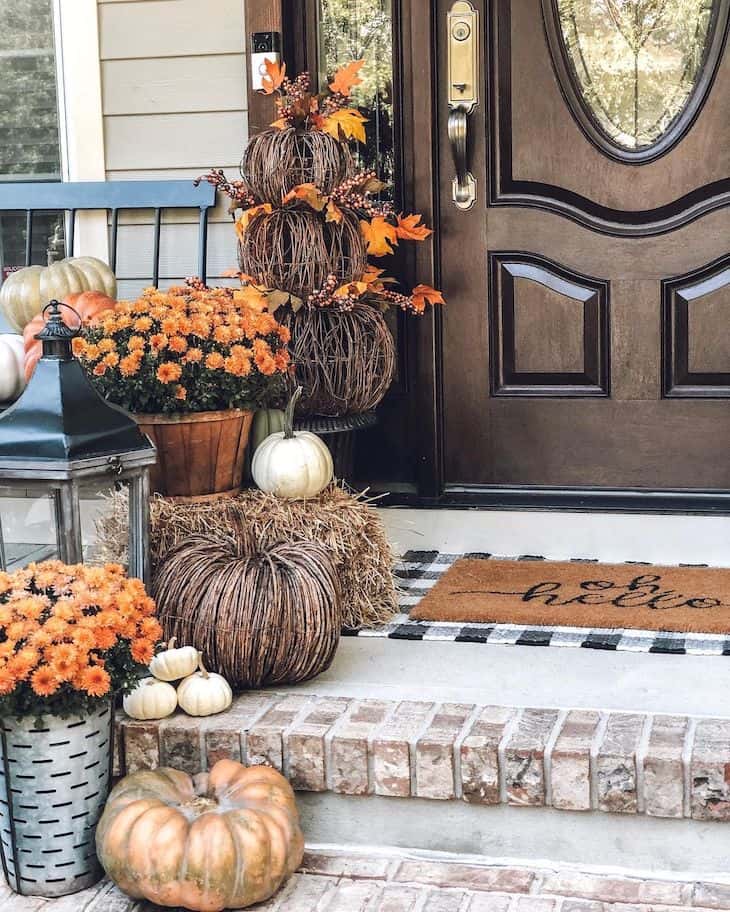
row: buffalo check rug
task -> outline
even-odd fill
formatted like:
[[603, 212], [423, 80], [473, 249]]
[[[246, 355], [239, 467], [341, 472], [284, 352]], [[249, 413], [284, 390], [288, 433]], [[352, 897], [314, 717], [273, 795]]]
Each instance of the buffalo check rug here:
[[[428, 640], [503, 645], [583, 648], [614, 651], [619, 650], [657, 654], [730, 656], [730, 631], [725, 634], [677, 633], [649, 630], [473, 623], [437, 621], [419, 621], [410, 618], [409, 614], [455, 562], [462, 558], [490, 560], [493, 556], [485, 553], [450, 554], [433, 551], [409, 551], [395, 564], [394, 573], [399, 590], [399, 612], [387, 625], [374, 629], [344, 630], [343, 636], [380, 637], [403, 640]], [[543, 560], [534, 556], [523, 556], [517, 560]]]

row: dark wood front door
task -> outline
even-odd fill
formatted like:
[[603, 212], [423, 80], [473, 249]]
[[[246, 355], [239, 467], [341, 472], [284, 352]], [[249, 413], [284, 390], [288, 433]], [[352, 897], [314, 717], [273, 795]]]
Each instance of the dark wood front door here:
[[[431, 22], [437, 87], [430, 107], [414, 85], [414, 107], [437, 119], [436, 213], [441, 285], [448, 302], [442, 317], [439, 379], [442, 482], [446, 493], [497, 492], [513, 489], [677, 491], [730, 489], [730, 53], [724, 40], [728, 18], [727, 0], [699, 3], [692, 32], [685, 26], [694, 4], [664, 0], [473, 0], [479, 17], [479, 102], [468, 120], [468, 166], [476, 180], [476, 204], [466, 212], [452, 202], [453, 158], [447, 133], [448, 15], [453, 0], [435, 0]], [[627, 68], [626, 53], [633, 53], [634, 76], [611, 85], [611, 73]], [[616, 59], [602, 61], [597, 46]]]

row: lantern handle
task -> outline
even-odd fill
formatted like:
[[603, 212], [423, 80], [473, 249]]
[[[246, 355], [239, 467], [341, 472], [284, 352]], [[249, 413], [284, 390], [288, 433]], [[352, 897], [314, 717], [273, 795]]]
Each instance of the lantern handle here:
[[72, 306], [64, 302], [53, 299], [41, 310], [41, 316], [45, 319], [46, 312], [49, 308], [58, 311], [60, 307], [64, 307], [71, 311], [76, 317], [79, 323], [75, 330], [80, 330], [83, 324], [83, 319], [77, 310]]

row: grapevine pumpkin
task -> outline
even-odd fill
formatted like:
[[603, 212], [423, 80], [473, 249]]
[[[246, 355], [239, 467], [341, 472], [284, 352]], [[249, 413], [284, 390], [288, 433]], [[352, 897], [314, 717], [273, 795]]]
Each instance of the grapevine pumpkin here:
[[235, 761], [224, 759], [215, 764], [211, 771], [191, 779], [188, 774], [169, 768], [137, 772], [124, 778], [111, 793], [96, 832], [96, 849], [100, 861], [109, 876], [127, 895], [169, 907], [181, 907], [199, 912], [219, 912], [226, 908], [244, 908], [270, 898], [302, 863], [303, 841], [293, 789], [280, 773], [268, 767], [245, 767]]
[[13, 334], [0, 334], [0, 402], [7, 402], [16, 399], [21, 393], [25, 386], [25, 380], [23, 368], [23, 341], [21, 336]]
[[[116, 300], [102, 292], [96, 291], [87, 291], [67, 295], [62, 302], [73, 308], [81, 319], [83, 325], [87, 324], [98, 315], [114, 307]], [[25, 352], [25, 360], [24, 369], [26, 381], [30, 380], [36, 364], [42, 353], [42, 343], [34, 337], [43, 328], [45, 321], [44, 315], [40, 313], [33, 317], [23, 330], [23, 336]], [[69, 308], [61, 308], [61, 315], [65, 324], [74, 326], [79, 322], [76, 316]]]
[[29, 321], [40, 312], [51, 299], [63, 300], [67, 295], [92, 290], [99, 291], [111, 297], [116, 297], [116, 280], [113, 272], [105, 263], [93, 257], [79, 257], [61, 260], [46, 267], [34, 265], [10, 274], [0, 289], [0, 307], [11, 326], [21, 333]]
[[[160, 621], [167, 632], [199, 647], [209, 668], [215, 668], [233, 687], [250, 688], [308, 680], [325, 670], [333, 660], [339, 642], [342, 623], [342, 604], [337, 572], [325, 546], [309, 541], [283, 541], [262, 546], [258, 544], [250, 528], [239, 522], [234, 534], [213, 536], [198, 535], [185, 538], [167, 552], [155, 570], [154, 593]], [[224, 708], [221, 681], [208, 682], [200, 671], [180, 684], [177, 697], [182, 710], [196, 714], [213, 706]], [[208, 705], [208, 692], [214, 697]]]
[[257, 448], [253, 457], [251, 470], [254, 481], [261, 490], [289, 499], [301, 499], [315, 497], [332, 481], [334, 470], [332, 457], [327, 446], [321, 438], [308, 431], [294, 433], [293, 426], [294, 409], [303, 390], [300, 386], [295, 392], [285, 412], [283, 431], [271, 434]]

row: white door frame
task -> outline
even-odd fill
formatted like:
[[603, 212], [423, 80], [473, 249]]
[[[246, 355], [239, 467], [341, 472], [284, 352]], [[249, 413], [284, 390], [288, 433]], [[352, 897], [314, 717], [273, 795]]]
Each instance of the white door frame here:
[[[62, 177], [64, 181], [104, 181], [106, 177], [97, 2], [93, 0], [52, 0], [56, 50]], [[73, 255], [92, 255], [108, 261], [107, 219], [105, 212], [79, 212], [77, 216]]]

